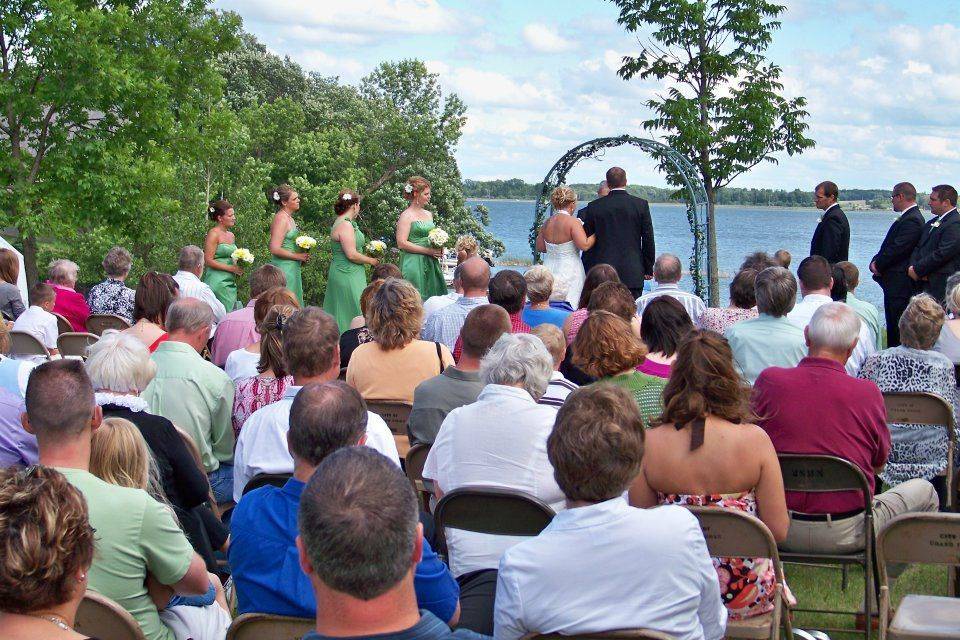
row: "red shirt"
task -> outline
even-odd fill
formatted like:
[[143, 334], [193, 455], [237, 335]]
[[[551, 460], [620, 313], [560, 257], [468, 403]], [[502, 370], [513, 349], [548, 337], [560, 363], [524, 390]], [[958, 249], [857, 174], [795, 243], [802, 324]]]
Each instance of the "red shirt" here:
[[83, 295], [72, 289], [58, 285], [48, 281], [48, 284], [54, 288], [56, 296], [53, 312], [64, 316], [71, 324], [73, 331], [78, 332], [87, 332], [85, 323], [90, 314], [90, 309]]
[[[890, 448], [890, 436], [882, 394], [873, 382], [852, 377], [847, 374], [843, 365], [826, 358], [805, 357], [795, 368], [770, 367], [763, 371], [754, 384], [752, 402], [754, 414], [759, 417], [758, 424], [766, 431], [778, 453], [834, 455], [854, 463], [865, 473], [872, 493], [874, 470], [886, 464]], [[807, 513], [843, 513], [862, 508], [863, 502], [860, 492], [807, 493], [786, 491], [787, 509]]]
[[[511, 333], [530, 333], [531, 328], [527, 323], [522, 320], [522, 309], [516, 313], [510, 314], [509, 315], [511, 322]], [[459, 361], [462, 351], [462, 340], [458, 335], [452, 355], [455, 362]]]

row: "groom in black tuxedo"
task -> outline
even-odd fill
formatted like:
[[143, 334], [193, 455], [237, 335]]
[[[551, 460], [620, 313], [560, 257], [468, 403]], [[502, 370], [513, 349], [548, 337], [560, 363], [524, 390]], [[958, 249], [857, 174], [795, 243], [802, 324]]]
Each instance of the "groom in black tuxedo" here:
[[907, 306], [914, 290], [914, 282], [907, 274], [911, 256], [921, 237], [925, 222], [924, 217], [916, 201], [916, 189], [911, 183], [903, 182], [894, 186], [891, 198], [893, 209], [900, 214], [888, 231], [877, 254], [871, 259], [870, 270], [884, 292], [884, 307], [888, 346], [892, 347], [900, 345], [899, 320]]
[[626, 192], [627, 179], [625, 171], [618, 167], [613, 167], [606, 172], [606, 182], [610, 190], [609, 194], [589, 203], [581, 216], [587, 236], [596, 234], [596, 244], [581, 255], [585, 271], [597, 264], [607, 263], [615, 268], [623, 284], [627, 286], [636, 298], [642, 296], [644, 280], [652, 278], [655, 250], [654, 235], [648, 201], [631, 195]]
[[949, 185], [939, 185], [932, 188], [930, 199], [930, 207], [935, 216], [925, 225], [919, 242], [913, 252], [908, 270], [908, 276], [915, 281], [915, 291], [922, 291], [931, 295], [942, 304], [945, 297], [946, 279], [960, 269], [960, 215], [957, 210], [957, 190]]
[[824, 211], [815, 230], [811, 243], [810, 255], [819, 255], [825, 258], [831, 264], [848, 260], [848, 256], [850, 237], [850, 228], [847, 218], [837, 202], [839, 194], [837, 184], [826, 180], [815, 187], [815, 206]]

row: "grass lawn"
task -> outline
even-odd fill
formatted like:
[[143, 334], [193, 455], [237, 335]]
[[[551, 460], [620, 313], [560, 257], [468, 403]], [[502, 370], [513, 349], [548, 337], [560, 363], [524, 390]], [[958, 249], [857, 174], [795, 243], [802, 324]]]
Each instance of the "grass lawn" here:
[[[834, 609], [854, 611], [860, 607], [863, 592], [863, 575], [859, 567], [850, 566], [847, 590], [841, 590], [841, 570], [835, 567], [815, 567], [803, 565], [785, 564], [784, 569], [786, 580], [798, 602], [797, 606], [803, 608]], [[946, 566], [914, 565], [908, 568], [896, 582], [893, 595], [893, 605], [896, 606], [904, 594], [948, 595], [948, 571]], [[793, 626], [805, 629], [821, 629], [827, 627], [843, 629], [849, 629], [851, 633], [856, 633], [853, 615], [837, 615], [818, 613], [794, 612]], [[830, 636], [850, 637], [845, 632], [829, 631]]]

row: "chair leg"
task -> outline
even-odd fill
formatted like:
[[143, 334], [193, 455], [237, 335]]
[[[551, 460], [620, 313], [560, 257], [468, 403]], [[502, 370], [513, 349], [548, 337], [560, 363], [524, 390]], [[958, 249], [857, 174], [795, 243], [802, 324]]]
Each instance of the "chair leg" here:
[[849, 565], [848, 564], [841, 565], [842, 574], [842, 578], [841, 587], [842, 591], [846, 591], [848, 584], [848, 569]]

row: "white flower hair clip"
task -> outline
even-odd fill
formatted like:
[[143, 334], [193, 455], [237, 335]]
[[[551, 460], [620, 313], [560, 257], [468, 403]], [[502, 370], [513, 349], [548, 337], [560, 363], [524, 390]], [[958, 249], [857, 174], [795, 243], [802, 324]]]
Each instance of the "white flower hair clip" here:
[[215, 212], [215, 208], [214, 206], [210, 206], [208, 210], [210, 214]]
[[280, 196], [278, 192], [276, 191], [274, 191], [272, 195], [273, 200], [276, 201], [280, 201]]
[[412, 193], [414, 189], [412, 185], [410, 184], [406, 184], [404, 188], [404, 192], [408, 194]]
[[349, 193], [347, 193], [342, 196], [342, 198], [343, 200], [348, 201], [352, 200], [352, 195]]

